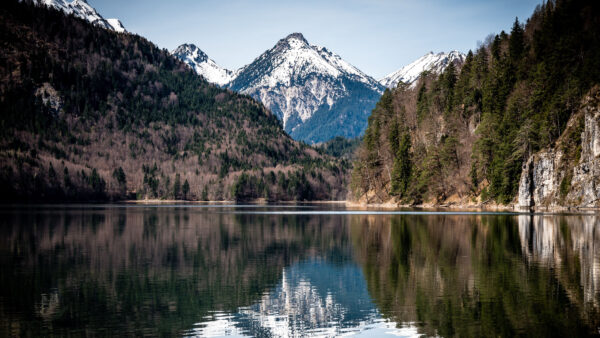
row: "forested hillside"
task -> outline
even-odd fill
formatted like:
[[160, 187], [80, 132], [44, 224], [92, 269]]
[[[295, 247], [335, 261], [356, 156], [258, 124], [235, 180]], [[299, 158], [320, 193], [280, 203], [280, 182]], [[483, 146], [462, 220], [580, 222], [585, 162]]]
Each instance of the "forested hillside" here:
[[[385, 93], [374, 110], [354, 167], [352, 187], [355, 197], [369, 203], [394, 202], [407, 204], [493, 202], [504, 204], [515, 201], [524, 163], [538, 151], [556, 147], [559, 139], [567, 174], [561, 174], [566, 196], [570, 187], [569, 171], [580, 163], [583, 131], [594, 127], [583, 124], [583, 115], [575, 114], [582, 109], [582, 100], [594, 85], [600, 83], [600, 3], [586, 0], [554, 0], [539, 6], [524, 25], [516, 19], [511, 31], [489, 36], [477, 51], [469, 53], [461, 67], [450, 66], [440, 77], [425, 73], [414, 90], [403, 85]], [[568, 123], [577, 125], [564, 135]]]
[[283, 130], [277, 119], [264, 106], [247, 96], [222, 89], [208, 83], [183, 63], [139, 36], [108, 31], [72, 16], [67, 16], [57, 10], [35, 6], [29, 1], [8, 0], [0, 3], [0, 194], [5, 201], [32, 200], [89, 200], [143, 198], [213, 200], [262, 198], [277, 200], [330, 199], [345, 197], [344, 167], [342, 163], [290, 138]]

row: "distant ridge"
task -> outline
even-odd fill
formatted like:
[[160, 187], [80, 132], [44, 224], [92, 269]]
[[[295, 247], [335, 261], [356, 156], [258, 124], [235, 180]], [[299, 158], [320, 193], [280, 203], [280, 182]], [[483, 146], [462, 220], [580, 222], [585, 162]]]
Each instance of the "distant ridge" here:
[[172, 53], [190, 66], [209, 81], [242, 93], [247, 94], [260, 101], [270, 109], [283, 123], [285, 130], [296, 139], [311, 143], [326, 141], [337, 136], [352, 138], [362, 135], [366, 127], [368, 115], [383, 92], [384, 87], [375, 80], [326, 48], [311, 45], [301, 33], [293, 33], [275, 43], [274, 47], [264, 52], [251, 63], [236, 71], [230, 71], [219, 66], [194, 45], [186, 44], [175, 49]]
[[438, 75], [442, 73], [450, 63], [457, 63], [461, 64], [465, 61], [466, 55], [457, 51], [452, 51], [448, 53], [436, 53], [430, 52], [411, 63], [394, 72], [379, 80], [382, 85], [388, 88], [395, 88], [401, 80], [404, 84], [414, 85], [422, 72], [427, 71]]
[[103, 18], [97, 11], [84, 0], [74, 0], [70, 2], [66, 0], [33, 0], [33, 3], [50, 7], [60, 10], [68, 14], [72, 14], [77, 17], [84, 19], [100, 27], [122, 33], [127, 31], [126, 30], [120, 20], [115, 18], [107, 19]]

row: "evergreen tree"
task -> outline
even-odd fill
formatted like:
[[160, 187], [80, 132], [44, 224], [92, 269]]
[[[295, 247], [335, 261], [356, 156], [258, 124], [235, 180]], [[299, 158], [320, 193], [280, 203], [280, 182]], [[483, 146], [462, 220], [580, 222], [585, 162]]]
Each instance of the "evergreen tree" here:
[[190, 190], [190, 186], [188, 180], [186, 179], [182, 187], [183, 199], [186, 200], [188, 199], [188, 195]]
[[173, 196], [175, 199], [179, 199], [180, 197], [181, 189], [180, 174], [176, 174], [175, 180], [173, 186]]
[[207, 186], [205, 185], [202, 191], [201, 198], [202, 201], [207, 201], [209, 200], [208, 195], [208, 193]]
[[403, 133], [400, 140], [394, 160], [394, 164], [392, 174], [392, 179], [391, 190], [393, 195], [404, 196], [410, 183], [412, 167], [412, 161], [410, 152], [411, 144], [410, 135], [407, 133]]
[[524, 52], [525, 48], [525, 43], [524, 30], [519, 22], [518, 18], [516, 18], [512, 28], [509, 40], [509, 54], [513, 63], [518, 63]]

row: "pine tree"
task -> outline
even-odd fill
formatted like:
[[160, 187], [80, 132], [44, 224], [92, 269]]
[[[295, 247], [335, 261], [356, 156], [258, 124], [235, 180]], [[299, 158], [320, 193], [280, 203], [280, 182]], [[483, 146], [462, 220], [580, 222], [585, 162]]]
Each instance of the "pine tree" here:
[[189, 191], [190, 191], [190, 186], [188, 180], [186, 179], [182, 187], [183, 199], [186, 200], [187, 200]]
[[412, 168], [412, 163], [410, 151], [411, 145], [410, 135], [407, 133], [403, 133], [399, 141], [400, 141], [398, 146], [396, 155], [394, 159], [394, 164], [392, 174], [392, 179], [391, 190], [393, 195], [404, 196], [410, 183]]
[[518, 18], [516, 18], [512, 28], [509, 40], [509, 54], [512, 62], [517, 63], [522, 56], [525, 49], [525, 43], [524, 30], [519, 22]]
[[126, 175], [122, 167], [120, 167], [114, 170], [112, 175], [113, 177], [117, 182], [119, 189], [120, 193], [124, 195], [126, 193], [127, 187], [126, 179]]
[[180, 197], [181, 189], [180, 174], [176, 174], [176, 177], [173, 186], [173, 196], [175, 199], [179, 199]]
[[205, 185], [202, 192], [201, 196], [201, 200], [204, 201], [208, 201], [209, 197], [208, 199], [208, 193], [207, 186]]

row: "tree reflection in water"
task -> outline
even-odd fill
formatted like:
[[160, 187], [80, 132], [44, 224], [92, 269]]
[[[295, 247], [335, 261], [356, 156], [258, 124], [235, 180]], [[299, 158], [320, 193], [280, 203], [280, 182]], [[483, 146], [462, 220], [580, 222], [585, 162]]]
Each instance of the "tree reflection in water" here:
[[600, 218], [592, 216], [538, 216], [476, 215], [468, 216], [446, 215], [396, 215], [358, 218], [352, 219], [351, 232], [358, 259], [363, 265], [369, 291], [383, 315], [398, 322], [416, 322], [420, 332], [429, 335], [454, 336], [581, 336], [597, 334], [600, 321], [598, 305], [599, 295], [598, 289], [600, 256], [599, 245]]
[[288, 209], [286, 214], [247, 214], [244, 208], [102, 207], [5, 208], [0, 210], [0, 335], [134, 335], [227, 334], [272, 336], [360, 334], [433, 335], [447, 336], [594, 335], [600, 325], [600, 251], [600, 216], [430, 215], [296, 214]]

